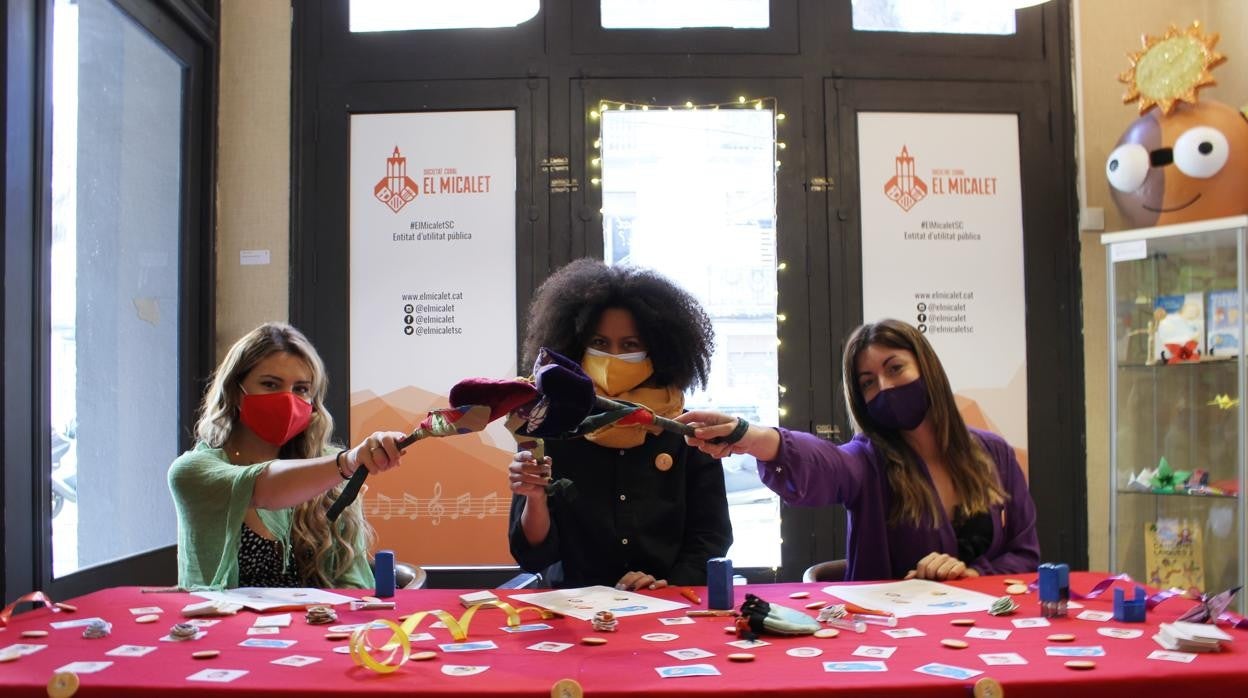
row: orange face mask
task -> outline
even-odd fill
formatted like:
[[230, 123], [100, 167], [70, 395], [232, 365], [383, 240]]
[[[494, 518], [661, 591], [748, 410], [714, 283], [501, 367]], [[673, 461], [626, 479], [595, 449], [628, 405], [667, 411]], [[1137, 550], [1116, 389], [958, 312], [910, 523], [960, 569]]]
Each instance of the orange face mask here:
[[653, 373], [653, 364], [644, 352], [619, 355], [608, 354], [591, 348], [587, 349], [582, 361], [582, 367], [599, 391], [605, 396], [614, 397], [631, 390], [645, 382]]

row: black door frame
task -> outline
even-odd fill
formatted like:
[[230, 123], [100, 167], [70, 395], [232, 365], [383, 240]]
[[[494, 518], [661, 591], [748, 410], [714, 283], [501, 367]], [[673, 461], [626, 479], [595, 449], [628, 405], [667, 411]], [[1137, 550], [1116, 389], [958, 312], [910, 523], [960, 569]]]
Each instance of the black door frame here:
[[[1032, 483], [1041, 513], [1057, 526], [1041, 525], [1045, 554], [1083, 568], [1087, 563], [1081, 325], [1070, 52], [1070, 3], [1058, 0], [1017, 12], [1018, 33], [999, 37], [852, 31], [850, 0], [772, 0], [772, 27], [759, 31], [697, 30], [601, 30], [593, 4], [576, 0], [544, 0], [536, 18], [512, 29], [408, 31], [353, 35], [346, 30], [347, 0], [312, 0], [295, 4], [295, 89], [292, 143], [292, 318], [298, 325], [319, 322], [306, 294], [326, 267], [317, 265], [307, 241], [320, 236], [316, 203], [326, 192], [318, 183], [318, 167], [345, 167], [345, 153], [325, 149], [326, 129], [340, 128], [348, 93], [362, 85], [381, 80], [419, 106], [426, 90], [453, 81], [519, 80], [544, 82], [548, 103], [533, 132], [544, 131], [548, 148], [533, 157], [567, 156], [580, 192], [551, 194], [539, 169], [528, 173], [536, 182], [530, 206], [546, 206], [535, 222], [532, 268], [519, 279], [522, 300], [548, 273], [576, 257], [593, 253], [601, 235], [597, 206], [588, 186], [585, 90], [595, 85], [635, 83], [637, 102], [677, 84], [688, 90], [687, 96], [724, 93], [721, 83], [798, 85], [800, 108], [801, 133], [785, 137], [793, 167], [782, 169], [780, 184], [785, 225], [800, 228], [805, 323], [799, 332], [791, 316], [785, 331], [804, 336], [805, 355], [781, 370], [806, 379], [802, 385], [788, 384], [789, 426], [814, 432], [817, 426], [839, 429], [841, 439], [849, 437], [849, 424], [840, 395], [839, 355], [845, 334], [859, 320], [861, 285], [854, 283], [857, 203], [855, 143], [844, 130], [846, 96], [826, 88], [830, 80], [859, 84], [910, 81], [920, 86], [924, 104], [938, 104], [947, 85], [1004, 84], [1036, 100], [1014, 110], [1044, 125], [1025, 141], [1030, 145], [1043, 132], [1049, 145], [1041, 152], [1025, 148], [1023, 165], [1040, 156], [1050, 178], [1025, 187], [1026, 254], [1041, 257], [1028, 266], [1029, 296], [1040, 282], [1055, 289], [1041, 317], [1027, 319], [1029, 348], [1043, 353], [1029, 360], [1029, 384], [1062, 386], [1052, 401], [1029, 407], [1032, 444], [1052, 433], [1061, 475]], [[795, 579], [806, 563], [843, 556], [845, 519], [838, 507], [784, 510], [782, 570], [750, 570], [752, 580]], [[467, 573], [430, 579], [433, 586], [481, 586], [493, 579]], [[347, 380], [345, 356], [329, 360], [337, 384]], [[781, 248], [793, 269], [791, 248]], [[318, 345], [330, 338], [317, 329]], [[789, 313], [798, 301], [785, 299]], [[345, 397], [333, 409], [345, 409]]]

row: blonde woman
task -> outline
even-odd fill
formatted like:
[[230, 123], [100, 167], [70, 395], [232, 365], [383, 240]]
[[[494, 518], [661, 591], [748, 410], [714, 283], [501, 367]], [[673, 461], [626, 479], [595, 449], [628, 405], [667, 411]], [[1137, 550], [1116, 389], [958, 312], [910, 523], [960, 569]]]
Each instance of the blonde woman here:
[[986, 574], [1034, 572], [1039, 561], [1034, 505], [1013, 450], [1001, 436], [967, 427], [959, 413], [943, 367], [926, 338], [912, 326], [894, 319], [858, 327], [847, 341], [843, 359], [844, 393], [858, 432], [847, 444], [837, 445], [805, 433], [750, 425], [740, 440], [731, 445], [707, 443], [708, 439], [729, 435], [739, 420], [716, 412], [689, 412], [676, 419], [699, 425], [689, 443], [718, 458], [731, 452], [755, 455], [763, 482], [789, 504], [816, 506], [841, 503], [849, 513], [847, 581], [913, 578], [944, 580]]
[[322, 360], [304, 335], [289, 325], [268, 322], [236, 341], [215, 373], [202, 403], [196, 429], [197, 445], [173, 461], [167, 476], [179, 519], [179, 587], [194, 589], [263, 586], [305, 586], [327, 588], [369, 588], [375, 583], [367, 555], [374, 536], [357, 500], [332, 525], [324, 516], [343, 484], [360, 467], [376, 474], [399, 465], [401, 453], [395, 443], [405, 435], [399, 432], [376, 432], [351, 449], [337, 449], [329, 443], [334, 423], [323, 402], [328, 385]]

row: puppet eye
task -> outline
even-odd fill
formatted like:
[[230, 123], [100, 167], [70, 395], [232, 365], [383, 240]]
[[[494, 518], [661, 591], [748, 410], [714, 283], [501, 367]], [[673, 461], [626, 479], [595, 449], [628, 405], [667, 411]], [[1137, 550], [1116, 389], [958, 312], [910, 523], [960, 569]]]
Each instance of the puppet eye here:
[[1185, 174], [1191, 177], [1205, 179], [1216, 175], [1226, 164], [1229, 154], [1229, 144], [1225, 135], [1215, 128], [1204, 126], [1197, 126], [1182, 133], [1175, 142], [1173, 149], [1174, 164]]
[[1140, 188], [1148, 174], [1150, 163], [1149, 155], [1146, 149], [1138, 144], [1131, 143], [1121, 145], [1111, 152], [1106, 165], [1106, 175], [1109, 182], [1115, 189], [1125, 193], [1131, 193]]

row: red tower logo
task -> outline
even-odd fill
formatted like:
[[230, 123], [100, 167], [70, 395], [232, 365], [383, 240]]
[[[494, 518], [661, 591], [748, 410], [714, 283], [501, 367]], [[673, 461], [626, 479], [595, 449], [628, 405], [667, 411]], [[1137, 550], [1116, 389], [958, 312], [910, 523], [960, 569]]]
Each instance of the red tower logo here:
[[928, 194], [928, 185], [915, 175], [915, 162], [908, 152], [907, 148], [904, 144], [900, 155], [895, 158], [895, 175], [884, 185], [884, 192], [887, 197], [907, 212]]
[[418, 194], [418, 184], [406, 175], [406, 157], [401, 156], [397, 145], [392, 154], [387, 160], [387, 174], [374, 186], [374, 196], [394, 212], [398, 212], [408, 203], [415, 199]]

